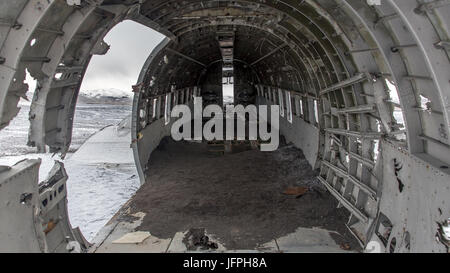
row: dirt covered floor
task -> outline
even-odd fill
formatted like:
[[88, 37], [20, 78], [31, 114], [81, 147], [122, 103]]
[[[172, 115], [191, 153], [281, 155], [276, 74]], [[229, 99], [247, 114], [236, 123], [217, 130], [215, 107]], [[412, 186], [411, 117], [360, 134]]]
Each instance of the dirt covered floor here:
[[[350, 214], [343, 208], [337, 209], [338, 203], [320, 184], [316, 178], [317, 174], [312, 170], [301, 151], [291, 146], [285, 145], [275, 152], [262, 152], [258, 150], [250, 150], [237, 153], [221, 155], [211, 152], [211, 148], [207, 143], [175, 142], [166, 137], [152, 154], [149, 164], [149, 175], [147, 183], [140, 188], [129, 204], [132, 211], [147, 213], [138, 231], [147, 231], [159, 238], [172, 238], [176, 232], [182, 232], [194, 229], [205, 229], [222, 243], [228, 249], [234, 250], [251, 249], [275, 239], [295, 232], [298, 227], [308, 228], [317, 227], [332, 231], [331, 235], [337, 244], [353, 250], [359, 250], [359, 245], [344, 225]], [[308, 192], [299, 196], [284, 194], [288, 187], [304, 186]]]

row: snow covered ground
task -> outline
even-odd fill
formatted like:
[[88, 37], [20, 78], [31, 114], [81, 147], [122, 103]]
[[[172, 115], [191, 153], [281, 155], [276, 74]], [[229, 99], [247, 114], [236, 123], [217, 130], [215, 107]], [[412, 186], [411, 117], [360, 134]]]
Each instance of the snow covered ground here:
[[[84, 142], [90, 136], [104, 127], [109, 125], [118, 124], [122, 119], [131, 114], [131, 103], [127, 105], [93, 104], [78, 104], [76, 110], [73, 128], [73, 134], [71, 148], [71, 152], [76, 151]], [[0, 131], [0, 158], [4, 156], [22, 155], [24, 154], [35, 153], [35, 148], [26, 146], [28, 139], [28, 131], [30, 123], [28, 119], [29, 111], [29, 103], [21, 101], [19, 106], [21, 110], [16, 118], [15, 117], [9, 126]]]
[[[77, 106], [71, 151], [63, 161], [69, 176], [68, 185], [68, 204], [70, 220], [73, 227], [79, 227], [87, 239], [91, 240], [96, 234], [110, 219], [118, 210], [135, 192], [139, 186], [139, 182], [129, 146], [130, 140], [129, 123], [120, 122], [131, 114], [131, 106], [127, 105], [87, 104]], [[55, 160], [62, 160], [56, 155], [53, 159], [51, 154], [36, 154], [35, 149], [26, 146], [28, 134], [29, 121], [28, 120], [29, 104], [21, 103], [22, 110], [9, 126], [0, 132], [0, 165], [13, 165], [19, 161], [26, 158], [30, 159], [41, 158], [40, 181], [45, 179]], [[93, 137], [91, 136], [103, 128], [105, 128]], [[91, 151], [91, 147], [97, 147], [96, 151]], [[120, 124], [120, 126], [106, 126]], [[95, 153], [95, 157], [89, 156]]]

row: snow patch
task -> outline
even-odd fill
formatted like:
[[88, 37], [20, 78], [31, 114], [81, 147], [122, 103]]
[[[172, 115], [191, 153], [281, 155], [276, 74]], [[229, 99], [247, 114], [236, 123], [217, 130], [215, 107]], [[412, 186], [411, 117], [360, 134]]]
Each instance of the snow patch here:
[[[21, 110], [18, 115], [9, 126], [0, 132], [0, 165], [11, 166], [24, 159], [42, 159], [39, 175], [39, 181], [45, 180], [49, 172], [54, 165], [56, 160], [63, 162], [69, 177], [67, 182], [69, 218], [73, 227], [79, 227], [86, 239], [92, 240], [96, 234], [137, 190], [140, 184], [129, 143], [131, 142], [130, 123], [131, 106], [99, 104], [91, 105], [77, 105], [71, 151], [75, 151], [84, 143], [84, 148], [77, 153], [68, 153], [65, 160], [61, 160], [57, 155], [49, 154], [35, 154], [35, 149], [27, 146], [29, 121], [28, 122], [29, 105], [22, 99]], [[97, 132], [101, 128], [106, 127], [103, 131]], [[90, 150], [93, 146], [97, 150]], [[30, 99], [33, 94], [29, 93]]]

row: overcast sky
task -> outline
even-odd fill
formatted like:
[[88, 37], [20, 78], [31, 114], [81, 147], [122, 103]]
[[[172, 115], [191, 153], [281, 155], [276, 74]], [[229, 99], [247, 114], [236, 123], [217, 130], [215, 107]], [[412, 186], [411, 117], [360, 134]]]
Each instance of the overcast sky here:
[[[111, 47], [106, 55], [97, 55], [93, 56], [86, 72], [80, 91], [82, 92], [101, 89], [119, 89], [126, 92], [131, 91], [131, 86], [136, 84], [140, 72], [146, 60], [155, 47], [164, 39], [164, 35], [142, 25], [132, 21], [124, 21], [113, 28], [104, 39]], [[233, 86], [224, 86], [224, 96], [233, 96]], [[35, 87], [35, 82], [28, 74], [26, 82], [30, 85], [30, 91], [34, 91]]]
[[115, 88], [126, 91], [131, 90], [131, 86], [136, 84], [141, 69], [147, 58], [155, 47], [164, 39], [163, 35], [147, 27], [141, 25], [132, 21], [124, 21], [112, 29], [104, 39], [111, 47], [107, 54], [102, 56], [94, 56], [91, 60], [82, 85], [81, 90], [85, 91], [89, 90]]

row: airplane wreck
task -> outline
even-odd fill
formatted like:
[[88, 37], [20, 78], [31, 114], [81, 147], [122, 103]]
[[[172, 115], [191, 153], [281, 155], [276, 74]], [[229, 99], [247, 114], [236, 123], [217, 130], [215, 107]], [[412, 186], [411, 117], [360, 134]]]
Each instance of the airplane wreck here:
[[[87, 242], [79, 230], [72, 227], [67, 213], [66, 182], [70, 175], [58, 161], [45, 181], [38, 181], [40, 160], [23, 160], [13, 166], [0, 166], [0, 252], [172, 252], [189, 250], [199, 236], [206, 250], [226, 250], [295, 251], [330, 252], [351, 249], [360, 252], [377, 246], [380, 252], [448, 252], [450, 245], [450, 26], [450, 0], [235, 0], [231, 1], [138, 0], [0, 0], [0, 129], [6, 128], [19, 111], [18, 102], [29, 90], [24, 78], [27, 70], [38, 82], [30, 108], [29, 145], [41, 152], [55, 153], [64, 158], [71, 144], [74, 115], [80, 86], [92, 56], [106, 54], [110, 47], [104, 40], [108, 32], [124, 20], [132, 20], [167, 36], [148, 57], [132, 91], [134, 95], [130, 145], [142, 186], [100, 233], [94, 243]], [[280, 134], [285, 142], [279, 151], [268, 153], [257, 152], [258, 141], [174, 142], [170, 139], [171, 109], [180, 104], [193, 107], [194, 97], [202, 97], [205, 105], [221, 103], [224, 80], [233, 82], [235, 105], [280, 105]], [[281, 192], [301, 179], [309, 192], [305, 194], [291, 189], [298, 198], [287, 199]], [[342, 237], [330, 239], [327, 231], [336, 230]], [[300, 248], [292, 244], [297, 240], [310, 243]], [[186, 245], [180, 248], [174, 245], [177, 238]], [[218, 155], [211, 155], [212, 148]]]

